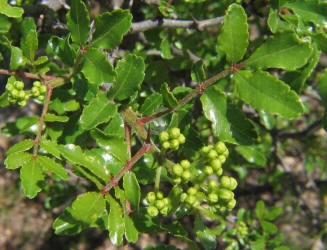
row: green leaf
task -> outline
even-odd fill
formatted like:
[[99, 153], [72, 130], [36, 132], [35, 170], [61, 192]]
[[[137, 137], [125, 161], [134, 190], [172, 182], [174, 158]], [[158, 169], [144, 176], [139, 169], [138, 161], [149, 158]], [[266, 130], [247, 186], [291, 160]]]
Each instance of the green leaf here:
[[138, 211], [139, 207], [140, 200], [141, 196], [140, 187], [137, 179], [134, 173], [129, 171], [125, 173], [123, 179], [123, 186], [125, 191], [125, 195], [128, 200], [130, 203], [133, 210], [134, 211]]
[[93, 98], [89, 104], [85, 107], [80, 118], [80, 123], [83, 129], [88, 130], [94, 128], [98, 125], [102, 123], [107, 122], [117, 113], [117, 107], [113, 104], [109, 102], [109, 100], [104, 92], [99, 92], [99, 93], [96, 98]]
[[106, 182], [108, 179], [108, 177], [105, 169], [99, 161], [94, 157], [88, 156], [84, 154], [79, 146], [72, 144], [68, 144], [66, 145], [58, 145], [59, 150], [62, 155], [68, 160], [73, 163], [83, 166], [96, 176], [102, 180]]
[[133, 220], [127, 215], [124, 216], [125, 232], [125, 236], [128, 242], [136, 243], [138, 239], [138, 231], [135, 226]]
[[29, 139], [25, 139], [25, 140], [19, 142], [14, 145], [7, 150], [6, 154], [8, 155], [14, 153], [26, 151], [32, 148], [34, 144], [33, 140]]
[[71, 214], [74, 218], [75, 219], [83, 223], [88, 225], [95, 222], [105, 211], [105, 201], [102, 195], [102, 194], [95, 192], [88, 192], [83, 194], [76, 198], [72, 204]]
[[47, 62], [48, 62], [49, 58], [46, 56], [39, 56], [36, 61], [34, 61], [33, 65], [38, 66], [43, 64]]
[[57, 218], [56, 219], [53, 224], [52, 227], [55, 231], [55, 234], [60, 235], [73, 235], [77, 234], [81, 232], [83, 228], [83, 226], [76, 221], [72, 216], [71, 213], [71, 207], [67, 207], [61, 215]]
[[287, 70], [294, 70], [303, 66], [306, 64], [311, 54], [312, 50], [310, 46], [310, 43], [304, 40], [300, 40], [294, 32], [286, 32], [277, 33], [271, 37], [262, 45], [245, 61], [246, 65], [251, 66], [257, 68], [279, 68]]
[[24, 12], [24, 9], [22, 8], [17, 7], [13, 7], [9, 5], [8, 6], [7, 0], [0, 0], [0, 13], [4, 14], [6, 16], [14, 18], [20, 18]]
[[24, 18], [23, 22], [21, 24], [21, 30], [22, 34], [21, 41], [20, 45], [24, 56], [30, 60], [32, 62], [34, 61], [35, 53], [35, 52], [38, 47], [38, 41], [36, 29], [36, 26], [33, 18]]
[[123, 138], [125, 135], [124, 126], [124, 122], [119, 113], [118, 112], [114, 114], [113, 117], [107, 126], [103, 129], [103, 133], [107, 136], [114, 136]]
[[48, 157], [39, 155], [36, 160], [40, 165], [43, 169], [43, 171], [55, 173], [61, 180], [68, 180], [69, 178], [68, 174], [67, 173], [62, 165], [56, 162], [52, 159]]
[[270, 222], [266, 221], [261, 221], [261, 225], [264, 231], [270, 234], [274, 234], [278, 232], [278, 230], [277, 226]]
[[27, 163], [29, 164], [24, 164], [21, 169], [20, 172], [21, 185], [22, 185], [25, 196], [26, 196], [31, 199], [35, 197], [39, 191], [40, 192], [42, 190], [41, 185], [41, 181], [43, 181], [44, 177], [42, 173], [42, 170], [40, 165], [36, 160], [32, 159], [32, 160]]
[[286, 22], [281, 20], [280, 16], [279, 15], [279, 10], [270, 8], [267, 23], [272, 33], [275, 33], [279, 31], [287, 30], [291, 30], [292, 28], [292, 26]]
[[319, 49], [323, 51], [325, 53], [327, 53], [327, 34], [322, 32], [314, 32], [316, 33], [312, 34], [312, 38], [314, 42], [318, 45]]
[[325, 113], [327, 109], [327, 68], [326, 68], [323, 73], [319, 80], [318, 90], [319, 94], [320, 95], [325, 108]]
[[23, 152], [15, 152], [17, 153], [13, 153], [9, 154], [4, 163], [8, 169], [16, 169], [18, 168], [26, 165], [33, 159], [32, 154], [27, 153]]
[[231, 63], [236, 63], [242, 59], [246, 52], [249, 42], [248, 43], [249, 36], [247, 20], [247, 17], [244, 10], [241, 5], [235, 4], [229, 5], [229, 7], [225, 16], [222, 31], [218, 38], [218, 43], [221, 50], [224, 51], [227, 57], [227, 61]]
[[172, 92], [171, 92], [167, 83], [163, 83], [161, 86], [160, 92], [161, 92], [165, 106], [169, 107], [167, 108], [172, 108], [178, 105], [178, 102], [176, 98]]
[[117, 78], [109, 92], [109, 96], [118, 100], [122, 100], [128, 98], [132, 95], [139, 89], [142, 82], [144, 78], [145, 65], [142, 58], [132, 54], [128, 54], [125, 59], [119, 61], [116, 68]]
[[165, 59], [171, 59], [172, 57], [172, 55], [170, 45], [170, 41], [168, 36], [167, 36], [163, 39], [162, 40], [160, 44], [160, 53], [162, 58]]
[[256, 203], [255, 213], [256, 211], [256, 215], [260, 221], [261, 220], [264, 218], [265, 209], [265, 205], [263, 201], [261, 200]]
[[58, 148], [58, 144], [54, 141], [50, 141], [45, 139], [41, 139], [40, 146], [43, 150], [50, 154], [54, 156], [58, 159], [61, 159], [60, 152], [60, 150]]
[[162, 103], [163, 99], [161, 95], [158, 93], [154, 93], [152, 94], [146, 98], [140, 109], [140, 112], [145, 116], [151, 115], [152, 114], [159, 108]]
[[264, 125], [266, 129], [270, 130], [273, 129], [276, 123], [276, 120], [274, 116], [270, 114], [269, 114], [263, 110], [259, 111], [261, 125], [262, 124]]
[[20, 48], [13, 46], [12, 45], [11, 50], [10, 65], [10, 69], [15, 70], [16, 70], [21, 66], [23, 67], [25, 64], [25, 59], [24, 59], [22, 50]]
[[96, 47], [105, 49], [109, 50], [115, 48], [121, 43], [123, 36], [127, 33], [131, 26], [132, 16], [128, 10], [117, 9], [109, 13], [107, 12], [103, 14], [98, 16], [95, 20], [95, 25], [96, 29], [93, 35], [92, 45], [96, 46]]
[[207, 88], [205, 92], [201, 97], [201, 101], [203, 108], [204, 113], [206, 118], [212, 122], [212, 126], [215, 137], [216, 135], [220, 140], [238, 144], [238, 143], [245, 144], [251, 144], [256, 137], [256, 133], [252, 124], [244, 115], [244, 113], [234, 105], [228, 101], [226, 95], [220, 91], [217, 87], [213, 86], [214, 87]]
[[289, 86], [274, 76], [269, 74], [268, 72], [258, 71], [253, 73], [247, 70], [238, 71], [235, 75], [233, 79], [236, 85], [237, 92], [239, 93], [240, 97], [245, 103], [249, 104], [260, 111], [261, 110], [271, 113], [279, 115], [285, 118], [290, 119], [298, 117], [302, 114], [303, 108], [299, 98], [295, 92], [291, 90]]
[[6, 107], [10, 105], [9, 101], [8, 100], [8, 93], [7, 91], [3, 93], [0, 97], [0, 107]]
[[216, 249], [217, 242], [216, 239], [216, 235], [207, 227], [204, 224], [199, 213], [196, 216], [194, 224], [194, 230], [195, 234], [199, 237], [201, 243], [204, 247], [206, 250], [209, 249]]
[[191, 74], [192, 81], [197, 82], [199, 83], [204, 81], [206, 78], [206, 74], [203, 67], [203, 63], [201, 60], [192, 65]]
[[282, 6], [290, 9], [295, 13], [300, 16], [301, 19], [305, 22], [309, 24], [313, 23], [318, 27], [326, 25], [327, 14], [327, 3], [322, 1], [316, 0], [307, 1], [303, 0], [298, 0], [294, 2], [288, 1], [284, 6]]
[[124, 221], [122, 215], [122, 210], [120, 206], [116, 200], [109, 195], [107, 195], [106, 198], [109, 202], [110, 206], [110, 210], [108, 218], [108, 224], [109, 236], [111, 243], [117, 246], [121, 245], [123, 239], [123, 235], [125, 230], [124, 225]]
[[90, 30], [90, 20], [89, 16], [88, 11], [85, 4], [80, 0], [73, 0], [71, 3], [70, 9], [66, 16], [67, 20], [67, 26], [69, 30], [71, 33], [71, 37], [73, 41], [74, 42], [81, 45], [85, 44], [86, 41], [88, 37]]
[[278, 207], [272, 207], [268, 208], [265, 212], [264, 217], [265, 220], [273, 221], [272, 220], [276, 219], [276, 217], [278, 217], [282, 212], [282, 208]]
[[116, 74], [112, 66], [108, 60], [107, 61], [106, 55], [102, 52], [94, 48], [89, 48], [85, 54], [84, 55], [84, 61], [82, 69], [82, 71], [86, 78], [92, 83], [99, 85], [103, 82], [112, 82], [116, 78]]
[[257, 148], [253, 146], [246, 146], [240, 145], [235, 148], [248, 162], [261, 166], [265, 166], [266, 162], [266, 158], [264, 153]]
[[45, 116], [45, 120], [43, 121], [48, 122], [66, 122], [70, 119], [69, 118], [68, 116], [59, 116], [49, 113], [48, 112]]

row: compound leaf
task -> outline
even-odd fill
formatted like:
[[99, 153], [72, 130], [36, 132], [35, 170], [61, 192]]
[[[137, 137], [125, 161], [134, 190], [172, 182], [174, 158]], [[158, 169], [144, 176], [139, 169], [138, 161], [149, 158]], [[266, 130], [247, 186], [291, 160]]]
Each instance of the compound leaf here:
[[257, 68], [279, 68], [287, 70], [294, 70], [303, 66], [306, 64], [312, 52], [309, 42], [304, 41], [299, 39], [294, 32], [284, 31], [286, 32], [277, 33], [271, 37], [262, 45], [244, 62], [248, 65]]
[[107, 122], [117, 113], [117, 109], [115, 105], [109, 102], [108, 97], [107, 99], [106, 93], [100, 92], [99, 93], [96, 98], [93, 98], [89, 104], [84, 109], [80, 118], [80, 123], [83, 129], [88, 130], [94, 128], [98, 125], [102, 123]]
[[226, 16], [225, 16], [222, 31], [218, 38], [218, 42], [220, 49], [226, 53], [228, 63], [229, 62], [236, 63], [241, 60], [246, 52], [249, 42], [248, 43], [249, 36], [247, 20], [247, 17], [244, 10], [239, 4], [233, 4], [229, 6]]
[[281, 81], [275, 76], [271, 75], [267, 72], [262, 71], [258, 71], [253, 73], [248, 70], [243, 70], [236, 73], [233, 79], [235, 81], [236, 87], [241, 99], [246, 103], [250, 105], [259, 110], [263, 110], [267, 112], [276, 114], [289, 119], [295, 118], [301, 115], [303, 111], [303, 108], [298, 96], [294, 91], [292, 91], [288, 85]]

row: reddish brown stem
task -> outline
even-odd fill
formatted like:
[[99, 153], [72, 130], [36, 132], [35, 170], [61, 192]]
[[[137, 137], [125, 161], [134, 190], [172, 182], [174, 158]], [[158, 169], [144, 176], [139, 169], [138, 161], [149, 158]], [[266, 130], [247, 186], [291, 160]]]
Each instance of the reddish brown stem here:
[[113, 187], [118, 185], [119, 181], [127, 171], [131, 171], [134, 165], [145, 153], [150, 152], [151, 147], [151, 143], [145, 143], [141, 149], [128, 161], [124, 167], [115, 177], [111, 178], [110, 183], [104, 187], [101, 191], [102, 194], [104, 194], [108, 193], [111, 189]]
[[51, 85], [47, 84], [45, 84], [47, 87], [47, 92], [45, 102], [43, 106], [42, 114], [40, 118], [39, 125], [38, 133], [35, 140], [34, 139], [33, 157], [36, 158], [38, 154], [38, 150], [40, 142], [40, 139], [41, 137], [44, 124], [45, 117], [48, 111], [48, 109], [52, 93], [53, 88]]
[[40, 78], [45, 80], [49, 81], [57, 79], [57, 77], [55, 76], [44, 75], [40, 76], [37, 74], [30, 73], [26, 72], [17, 71], [13, 71], [2, 69], [0, 69], [0, 74], [11, 75], [13, 75], [21, 77], [31, 78], [32, 79], [36, 79], [40, 80]]
[[131, 158], [131, 139], [130, 141], [131, 133], [131, 128], [128, 124], [127, 122], [124, 122], [125, 138], [127, 145], [127, 151], [129, 155], [129, 158]]
[[167, 11], [173, 0], [169, 0], [166, 7], [165, 6], [164, 12], [168, 12]]

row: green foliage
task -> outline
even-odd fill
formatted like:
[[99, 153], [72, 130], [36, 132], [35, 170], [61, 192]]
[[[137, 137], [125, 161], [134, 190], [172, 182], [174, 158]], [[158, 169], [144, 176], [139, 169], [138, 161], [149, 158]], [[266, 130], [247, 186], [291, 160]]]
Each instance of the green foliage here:
[[[26, 197], [33, 198], [43, 190], [51, 201], [53, 196], [47, 187], [59, 184], [65, 187], [72, 175], [86, 183], [78, 193], [65, 191], [66, 201], [71, 201], [53, 223], [54, 232], [59, 235], [75, 235], [92, 226], [107, 231], [110, 241], [119, 247], [123, 242], [136, 243], [141, 233], [165, 232], [188, 243], [188, 249], [288, 249], [275, 221], [283, 212], [281, 207], [267, 207], [263, 201], [258, 201], [254, 209], [246, 211], [239, 198], [247, 190], [246, 181], [254, 167], [260, 181], [274, 191], [287, 187], [285, 171], [279, 169], [280, 157], [286, 155], [289, 146], [295, 141], [301, 144], [308, 132], [298, 130], [295, 119], [308, 120], [308, 129], [320, 126], [327, 129], [327, 71], [320, 62], [320, 56], [327, 51], [326, 19], [327, 5], [322, 1], [273, 1], [263, 7], [267, 14], [263, 20], [243, 6], [252, 5], [260, 11], [260, 1], [245, 2], [241, 6], [242, 1], [162, 1], [154, 7], [142, 2], [138, 12], [132, 13], [128, 10], [101, 11], [100, 15], [89, 14], [89, 1], [72, 0], [66, 15], [67, 31], [60, 35], [44, 34], [41, 26], [31, 17], [23, 16], [23, 8], [11, 6], [4, 0], [0, 0], [0, 67], [9, 66], [0, 73], [9, 75], [4, 92], [0, 97], [0, 107], [15, 105], [22, 107], [33, 101], [44, 108], [40, 117], [26, 116], [5, 124], [1, 129], [1, 134], [9, 136], [22, 135], [26, 137], [8, 149], [4, 165], [11, 170], [19, 169], [21, 187]], [[326, 161], [324, 140], [313, 134], [308, 144], [307, 170], [313, 171], [316, 159], [323, 170]], [[312, 108], [302, 96], [313, 89], [325, 110]], [[184, 225], [186, 216], [194, 219], [193, 225]], [[258, 27], [259, 37], [252, 36], [252, 27]], [[150, 22], [135, 23], [143, 16]], [[312, 147], [318, 140], [321, 150]], [[176, 249], [165, 245], [161, 249]]]

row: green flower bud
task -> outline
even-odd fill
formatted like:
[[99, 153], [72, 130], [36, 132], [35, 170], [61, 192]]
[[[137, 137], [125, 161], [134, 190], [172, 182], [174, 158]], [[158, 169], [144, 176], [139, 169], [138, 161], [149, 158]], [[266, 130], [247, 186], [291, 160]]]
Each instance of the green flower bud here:
[[180, 129], [175, 127], [176, 128], [172, 128], [169, 130], [169, 134], [170, 138], [174, 139], [178, 139], [181, 133], [180, 134]]
[[44, 85], [41, 85], [43, 86], [39, 86], [41, 87], [39, 88], [41, 93], [43, 94], [46, 93], [47, 89], [48, 88]]
[[211, 149], [208, 153], [208, 157], [211, 159], [216, 159], [218, 156], [217, 152], [215, 150]]
[[169, 135], [167, 131], [162, 131], [159, 136], [159, 138], [161, 142], [165, 142], [169, 140]]
[[189, 169], [190, 167], [191, 166], [189, 161], [187, 160], [182, 160], [180, 163], [181, 166], [185, 169]]
[[170, 202], [169, 198], [167, 197], [161, 200], [163, 201], [165, 206], [168, 206]]
[[32, 94], [35, 98], [36, 97], [40, 95], [40, 92], [38, 88], [36, 87], [32, 87], [31, 92], [32, 90]]
[[192, 206], [195, 208], [198, 208], [196, 207], [200, 206], [200, 201], [198, 200], [196, 200], [193, 204]]
[[156, 196], [158, 200], [162, 200], [164, 197], [163, 193], [159, 191], [159, 192], [156, 193]]
[[195, 195], [197, 193], [197, 189], [193, 187], [190, 187], [187, 191], [188, 194], [191, 195]]
[[13, 84], [9, 83], [7, 83], [6, 88], [6, 90], [10, 91], [9, 92], [13, 90], [14, 88]]
[[230, 190], [234, 190], [237, 186], [237, 182], [235, 178], [226, 176], [222, 176], [220, 180], [221, 184], [222, 187]]
[[173, 180], [175, 184], [180, 184], [182, 181], [183, 180], [179, 177], [174, 179]]
[[174, 139], [170, 141], [171, 147], [172, 149], [177, 150], [179, 147], [179, 141], [176, 139]]
[[156, 196], [154, 192], [149, 192], [146, 197], [146, 201], [150, 204], [154, 203], [156, 200]]
[[229, 155], [229, 150], [227, 148], [226, 151], [223, 152], [225, 153], [221, 154], [227, 158]]
[[186, 140], [185, 136], [182, 134], [178, 137], [178, 140], [180, 144], [184, 144]]
[[197, 202], [195, 201], [197, 200], [195, 196], [191, 195], [188, 195], [185, 201], [187, 203], [191, 205], [195, 203], [193, 202]]
[[223, 172], [223, 170], [224, 169], [220, 168], [215, 172], [217, 176], [221, 176]]
[[208, 146], [204, 146], [201, 148], [201, 152], [205, 154], [208, 154], [209, 150], [210, 152], [210, 147]]
[[204, 173], [208, 176], [209, 176], [213, 174], [213, 168], [210, 166], [205, 166], [204, 171]]
[[162, 146], [165, 150], [166, 149], [170, 148], [171, 145], [170, 144], [168, 141], [164, 141], [166, 142], [163, 142]]
[[24, 87], [24, 83], [21, 81], [15, 81], [14, 83], [14, 87], [18, 90], [22, 90]]
[[209, 180], [208, 185], [208, 190], [210, 193], [218, 189], [218, 184], [216, 180]]
[[18, 99], [19, 97], [19, 90], [15, 89], [14, 88], [11, 92], [12, 97]]
[[185, 170], [182, 175], [182, 179], [185, 181], [190, 181], [192, 176], [191, 172], [189, 170]]
[[41, 101], [41, 102], [46, 98], [42, 95], [41, 95], [37, 97], [37, 100]]
[[224, 163], [226, 161], [226, 157], [223, 155], [219, 155], [218, 159], [222, 162], [220, 163]]
[[155, 203], [155, 205], [159, 210], [163, 208], [165, 206], [165, 202], [164, 204], [163, 200], [157, 200]]
[[18, 105], [22, 107], [26, 106], [27, 102], [24, 100], [21, 101], [20, 102], [19, 100]]
[[211, 161], [210, 160], [210, 164], [214, 171], [216, 171], [221, 168], [221, 164], [222, 165], [220, 160], [219, 159], [215, 159]]
[[173, 173], [177, 176], [182, 176], [184, 169], [183, 171], [183, 167], [179, 164], [175, 164], [173, 167]]
[[167, 216], [169, 209], [168, 207], [163, 207], [160, 211], [161, 214], [165, 216]]
[[219, 190], [219, 198], [224, 201], [228, 201], [234, 198], [234, 193], [231, 191], [227, 189], [222, 188], [222, 189]]
[[34, 81], [33, 84], [33, 86], [39, 88], [41, 86], [41, 82], [39, 81]]
[[235, 199], [232, 199], [227, 203], [226, 207], [229, 209], [233, 209], [234, 208], [236, 204], [236, 200]]
[[148, 214], [152, 217], [153, 217], [157, 216], [159, 212], [157, 208], [154, 206], [149, 206], [147, 209]]
[[218, 195], [215, 193], [209, 193], [208, 196], [208, 201], [211, 203], [217, 203], [218, 201]]
[[181, 202], [184, 202], [188, 196], [187, 193], [182, 193], [180, 197]]
[[227, 149], [226, 145], [222, 142], [221, 141], [219, 142], [215, 145], [215, 149], [218, 154], [223, 154], [226, 149]]
[[19, 93], [19, 99], [25, 99], [26, 94], [24, 90], [20, 90]]

